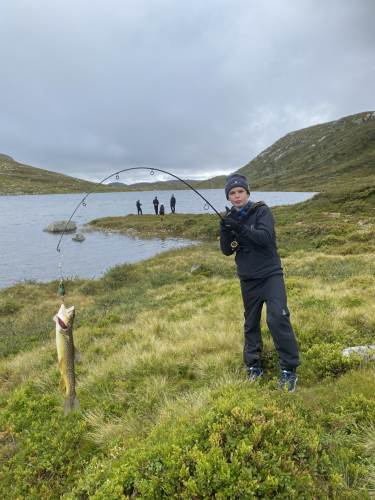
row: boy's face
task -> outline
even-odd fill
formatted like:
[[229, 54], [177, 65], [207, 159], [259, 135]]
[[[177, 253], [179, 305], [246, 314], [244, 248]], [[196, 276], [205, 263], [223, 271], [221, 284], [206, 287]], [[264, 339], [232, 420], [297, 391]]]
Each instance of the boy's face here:
[[249, 197], [249, 195], [245, 189], [241, 187], [235, 187], [230, 190], [228, 196], [229, 200], [235, 208], [239, 208], [239, 209], [243, 207], [247, 204]]

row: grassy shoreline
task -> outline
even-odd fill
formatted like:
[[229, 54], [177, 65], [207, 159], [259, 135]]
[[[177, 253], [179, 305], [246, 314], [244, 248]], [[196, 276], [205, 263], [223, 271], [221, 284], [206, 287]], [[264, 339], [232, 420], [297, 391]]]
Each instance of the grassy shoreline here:
[[81, 410], [65, 419], [62, 414], [62, 398], [59, 392], [52, 318], [59, 304], [56, 282], [38, 285], [22, 284], [0, 291], [1, 340], [0, 373], [0, 492], [11, 497], [48, 498], [131, 498], [204, 498], [221, 491], [223, 499], [252, 492], [259, 497], [302, 498], [367, 498], [369, 489], [375, 487], [374, 456], [375, 381], [373, 364], [341, 357], [341, 349], [350, 345], [373, 343], [375, 330], [374, 307], [375, 273], [374, 255], [375, 189], [364, 186], [347, 193], [323, 194], [299, 205], [273, 208], [288, 292], [289, 305], [302, 356], [299, 390], [295, 397], [277, 392], [278, 363], [266, 324], [263, 319], [266, 377], [260, 385], [248, 387], [242, 365], [242, 304], [233, 259], [222, 256], [218, 248], [218, 222], [216, 216], [167, 215], [162, 223], [157, 216], [110, 218], [94, 221], [93, 227], [110, 230], [135, 231], [148, 236], [170, 235], [203, 240], [200, 245], [168, 252], [138, 264], [117, 266], [99, 280], [74, 280], [67, 283], [67, 305], [76, 304], [75, 342], [82, 353], [82, 363], [77, 366], [78, 388]]

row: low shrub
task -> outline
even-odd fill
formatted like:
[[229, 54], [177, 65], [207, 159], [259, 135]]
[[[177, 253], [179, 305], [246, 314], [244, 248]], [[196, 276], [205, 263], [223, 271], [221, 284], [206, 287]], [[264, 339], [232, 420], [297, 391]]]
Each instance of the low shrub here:
[[10, 300], [5, 300], [0, 302], [0, 316], [3, 316], [12, 315], [16, 313], [21, 309], [21, 305], [17, 302], [14, 300], [8, 299]]
[[15, 441], [16, 451], [12, 457], [3, 465], [0, 475], [0, 498], [55, 498], [60, 496], [69, 484], [73, 484], [85, 462], [87, 447], [82, 438], [86, 425], [77, 412], [65, 417], [62, 410], [58, 405], [53, 395], [43, 393], [29, 384], [16, 390], [0, 422], [0, 427], [7, 429]]
[[97, 498], [207, 498], [324, 498], [344, 493], [348, 489], [337, 474], [321, 444], [318, 429], [300, 416], [292, 403], [287, 400], [288, 395], [273, 396], [262, 396], [244, 386], [232, 385], [215, 394], [209, 404], [196, 417], [193, 424], [188, 416], [159, 425], [144, 443], [125, 452], [119, 459], [116, 466], [112, 466], [105, 481], [102, 470], [93, 472], [95, 477], [101, 476], [101, 487], [97, 490], [92, 476], [87, 476], [85, 484], [81, 483], [75, 494], [83, 497], [90, 494]]
[[328, 377], [336, 377], [343, 374], [353, 368], [360, 366], [361, 360], [357, 357], [346, 357], [342, 356], [342, 345], [337, 343], [324, 343], [322, 342], [312, 346], [303, 353], [303, 362], [301, 366], [301, 376], [311, 384]]

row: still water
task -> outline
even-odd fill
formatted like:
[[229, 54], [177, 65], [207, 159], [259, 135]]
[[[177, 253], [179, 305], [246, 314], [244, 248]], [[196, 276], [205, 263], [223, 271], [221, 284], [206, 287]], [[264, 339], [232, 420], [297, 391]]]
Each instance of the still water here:
[[[109, 268], [122, 263], [143, 260], [163, 251], [188, 245], [193, 243], [179, 239], [160, 239], [144, 240], [140, 238], [94, 231], [85, 232], [84, 224], [98, 217], [125, 215], [136, 212], [135, 202], [141, 200], [143, 213], [154, 214], [152, 200], [156, 194], [169, 214], [169, 201], [172, 191], [149, 192], [93, 193], [86, 199], [87, 207], [80, 206], [73, 219], [77, 225], [77, 231], [85, 234], [86, 240], [81, 243], [71, 241], [72, 235], [66, 234], [62, 241], [60, 254], [56, 249], [60, 235], [47, 233], [42, 230], [49, 224], [58, 220], [67, 220], [84, 195], [82, 194], [50, 195], [0, 196], [0, 289], [25, 280], [49, 281], [60, 278], [60, 264], [64, 277], [96, 278], [102, 276]], [[251, 197], [253, 201], [263, 200], [270, 206], [298, 203], [311, 197], [316, 193], [288, 192], [254, 192]], [[214, 213], [212, 209], [206, 210], [202, 199], [190, 190], [174, 191], [177, 200], [176, 213]], [[201, 190], [203, 195], [219, 212], [228, 204], [222, 189]], [[155, 223], [160, 223], [159, 218], [155, 217]]]

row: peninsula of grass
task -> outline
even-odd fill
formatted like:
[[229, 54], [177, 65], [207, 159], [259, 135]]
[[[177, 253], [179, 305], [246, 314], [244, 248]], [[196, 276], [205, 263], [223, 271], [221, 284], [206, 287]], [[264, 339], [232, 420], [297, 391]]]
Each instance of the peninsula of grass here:
[[218, 218], [211, 215], [193, 215], [143, 216], [95, 220], [93, 227], [158, 237], [162, 234], [201, 240], [198, 245], [171, 251], [142, 262], [117, 266], [99, 280], [68, 280], [65, 304], [77, 306], [74, 334], [83, 361], [77, 366], [77, 392], [82, 409], [64, 418], [55, 348], [53, 316], [60, 305], [57, 282], [45, 284], [23, 283], [0, 291], [0, 496], [6, 498], [116, 499], [120, 498], [165, 499], [241, 498], [367, 499], [375, 490], [375, 377], [373, 361], [342, 357], [342, 349], [349, 346], [375, 343], [375, 187], [353, 182], [351, 190], [321, 194], [299, 205], [273, 208], [293, 324], [301, 350], [298, 391], [294, 395], [277, 391], [278, 361], [266, 323], [262, 320], [264, 344], [265, 378], [259, 384], [249, 385], [242, 364], [242, 304], [233, 258], [222, 256], [218, 247]]
[[143, 216], [132, 215], [112, 217], [107, 217], [93, 220], [89, 223], [89, 227], [111, 232], [118, 232], [132, 236], [139, 236], [143, 238], [183, 238], [191, 240], [200, 240], [211, 241], [216, 239], [218, 234], [218, 216], [210, 214], [168, 214], [162, 217], [154, 215], [141, 215]]

